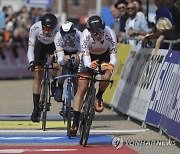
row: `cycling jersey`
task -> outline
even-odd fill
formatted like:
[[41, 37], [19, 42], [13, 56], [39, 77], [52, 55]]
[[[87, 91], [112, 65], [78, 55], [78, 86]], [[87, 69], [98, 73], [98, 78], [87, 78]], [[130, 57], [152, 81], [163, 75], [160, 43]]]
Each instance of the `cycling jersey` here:
[[36, 40], [36, 39], [43, 44], [48, 45], [53, 43], [54, 42], [54, 38], [59, 29], [58, 26], [56, 26], [50, 35], [51, 36], [46, 36], [43, 34], [41, 21], [37, 22], [31, 26], [29, 33], [29, 38], [28, 53], [27, 53], [29, 64], [32, 61], [34, 61], [34, 48]]
[[95, 41], [91, 36], [91, 34], [86, 28], [83, 32], [81, 42], [81, 47], [83, 54], [83, 58], [84, 66], [89, 68], [91, 63], [92, 57], [91, 55], [97, 56], [98, 57], [102, 55], [106, 52], [109, 52], [110, 58], [109, 63], [115, 66], [117, 62], [116, 56], [117, 50], [116, 44], [117, 44], [116, 36], [112, 29], [108, 28], [110, 27], [105, 26], [104, 33], [101, 41]]
[[75, 40], [73, 44], [71, 45], [73, 46], [69, 46], [63, 39], [63, 37], [60, 32], [60, 31], [57, 33], [54, 39], [55, 46], [56, 48], [56, 52], [58, 60], [59, 65], [60, 63], [63, 59], [64, 55], [75, 54], [76, 54], [76, 53], [81, 51], [80, 44], [81, 32], [78, 30], [76, 30], [75, 38], [74, 38]]

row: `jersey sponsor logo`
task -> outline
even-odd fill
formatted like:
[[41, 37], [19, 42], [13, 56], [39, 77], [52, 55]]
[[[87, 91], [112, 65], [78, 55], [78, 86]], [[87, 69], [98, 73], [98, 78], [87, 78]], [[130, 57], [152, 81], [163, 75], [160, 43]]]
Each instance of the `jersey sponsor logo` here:
[[31, 29], [31, 33], [40, 28], [37, 26], [36, 26]]
[[62, 38], [58, 38], [57, 43], [56, 41], [56, 46], [62, 46], [62, 42], [63, 42]]
[[109, 42], [110, 42], [113, 47], [115, 45], [115, 41], [114, 43], [113, 38], [111, 38], [107, 35], [105, 35], [105, 39]]
[[87, 35], [85, 39], [83, 40], [82, 45], [82, 49], [88, 48], [87, 47], [88, 42], [90, 39], [90, 35]]

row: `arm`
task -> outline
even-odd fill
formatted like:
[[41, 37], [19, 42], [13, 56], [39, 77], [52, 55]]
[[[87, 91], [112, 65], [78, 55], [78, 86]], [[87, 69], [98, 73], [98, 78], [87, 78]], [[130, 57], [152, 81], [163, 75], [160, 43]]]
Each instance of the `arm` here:
[[112, 41], [110, 43], [110, 62], [108, 62], [114, 66], [112, 67], [115, 67], [117, 63], [117, 41], [115, 33], [110, 29], [111, 37], [112, 37]]
[[161, 44], [165, 37], [163, 36], [165, 35], [160, 35], [156, 41], [155, 46], [154, 55], [153, 59], [154, 61], [157, 56], [157, 54]]
[[158, 31], [157, 31], [154, 33], [149, 35], [144, 38], [142, 43], [142, 47], [147, 47], [148, 42], [159, 37], [160, 36], [162, 32]]
[[29, 35], [29, 39], [28, 48], [27, 55], [29, 63], [32, 63], [30, 62], [34, 61], [34, 47], [36, 39], [37, 36], [40, 28], [39, 29], [39, 25], [35, 24], [30, 28]]
[[64, 51], [62, 45], [63, 45], [63, 41], [61, 37], [60, 32], [59, 32], [57, 33], [56, 34], [56, 35], [54, 39], [54, 43], [56, 48], [56, 52], [58, 60], [57, 59], [58, 63], [59, 64], [63, 65], [63, 63]]

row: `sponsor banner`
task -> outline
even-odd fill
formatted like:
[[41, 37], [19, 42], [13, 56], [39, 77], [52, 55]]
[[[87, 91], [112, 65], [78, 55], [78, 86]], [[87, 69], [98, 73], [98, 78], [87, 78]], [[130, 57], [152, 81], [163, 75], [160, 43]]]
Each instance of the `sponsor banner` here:
[[116, 90], [112, 101], [112, 106], [113, 106], [123, 113], [127, 114], [127, 110], [129, 106], [130, 102], [129, 103], [130, 99], [129, 97], [132, 96], [129, 93], [132, 87], [132, 83], [136, 69], [137, 69], [138, 65], [139, 58], [141, 53], [140, 52], [140, 48], [136, 47], [138, 46], [133, 46], [130, 52], [125, 65], [120, 79]]
[[165, 56], [165, 61], [161, 70], [157, 82], [156, 80], [156, 85], [154, 89], [152, 94], [150, 103], [146, 118], [146, 122], [154, 125], [158, 127], [164, 131], [169, 135], [174, 138], [180, 140], [180, 132], [179, 134], [180, 126], [180, 57], [180, 52], [178, 51], [169, 51], [166, 57]]
[[42, 7], [43, 6], [47, 8], [51, 8], [53, 6], [54, 0], [26, 0], [26, 5], [28, 5], [36, 7]]
[[178, 51], [171, 51], [167, 54], [165, 64], [167, 63], [167, 68], [168, 69], [164, 70], [164, 83], [169, 85], [165, 86], [163, 86], [161, 92], [162, 97], [164, 97], [165, 104], [163, 107], [162, 118], [160, 124], [160, 128], [165, 131], [168, 135], [172, 136], [179, 140], [180, 140], [180, 132], [179, 134], [180, 126], [180, 52]]
[[107, 104], [111, 103], [112, 99], [114, 93], [117, 88], [117, 86], [122, 70], [127, 58], [131, 48], [131, 45], [126, 44], [122, 44], [118, 43], [117, 46], [117, 60], [118, 58], [117, 62], [118, 61], [116, 66], [115, 71], [112, 77], [112, 79], [114, 82], [112, 87], [109, 86], [105, 92], [103, 96], [104, 102], [109, 103]]
[[162, 67], [163, 62], [168, 51], [166, 50], [159, 50], [157, 60], [154, 61], [152, 60], [153, 56], [153, 49], [140, 49], [144, 51], [139, 53], [142, 53], [140, 59], [138, 63], [138, 66], [135, 72], [134, 77], [132, 84], [132, 87], [130, 93], [131, 97], [128, 97], [131, 99], [127, 114], [132, 117], [133, 117], [142, 121], [144, 121], [146, 116], [150, 100], [156, 81], [158, 77], [158, 75]]
[[2, 59], [1, 57], [0, 64], [0, 79], [15, 78], [21, 78], [30, 77], [32, 76], [28, 70], [27, 71], [28, 65], [27, 54], [25, 50], [21, 48], [18, 48], [16, 53], [11, 50], [2, 51], [5, 57]]

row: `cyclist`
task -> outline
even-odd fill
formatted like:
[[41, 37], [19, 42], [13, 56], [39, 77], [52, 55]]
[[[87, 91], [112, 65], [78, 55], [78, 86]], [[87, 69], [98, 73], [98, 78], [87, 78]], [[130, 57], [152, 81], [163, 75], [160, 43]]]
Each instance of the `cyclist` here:
[[[66, 21], [60, 28], [59, 32], [56, 35], [54, 41], [56, 49], [57, 60], [60, 65], [62, 69], [62, 74], [67, 74], [67, 70], [65, 66], [68, 61], [71, 57], [73, 57], [75, 58], [75, 62], [76, 68], [78, 68], [79, 61], [81, 53], [80, 46], [80, 41], [81, 33], [75, 26], [72, 22], [68, 21]], [[58, 102], [62, 101], [63, 86], [64, 80], [65, 79], [59, 79], [58, 82], [58, 88], [56, 89], [54, 99]], [[77, 87], [77, 79], [75, 78], [73, 78], [74, 85], [75, 91], [76, 93]], [[77, 73], [77, 69], [73, 69], [73, 73]], [[56, 81], [54, 81], [54, 85], [56, 85]]]
[[[81, 61], [79, 67], [79, 72], [77, 72], [81, 75], [88, 76], [90, 75], [87, 70], [86, 67], [93, 69], [96, 69], [97, 66], [101, 65], [101, 68], [107, 70], [105, 74], [101, 76], [102, 81], [103, 80], [110, 80], [112, 73], [117, 62], [117, 58], [116, 56], [117, 50], [116, 46], [117, 42], [115, 32], [114, 34], [113, 30], [106, 26], [105, 25], [104, 21], [100, 17], [95, 15], [96, 16], [91, 16], [87, 21], [86, 29], [83, 32], [81, 40], [81, 48], [83, 53]], [[78, 82], [78, 89], [74, 99], [74, 115], [73, 124], [70, 130], [71, 136], [76, 136], [79, 124], [79, 117], [82, 106], [84, 96], [87, 90], [89, 81], [87, 79], [81, 78], [80, 78]], [[108, 82], [100, 82], [98, 91], [96, 95], [95, 106], [95, 110], [98, 112], [102, 112], [104, 108], [103, 103], [102, 96], [109, 84]]]
[[28, 50], [27, 55], [30, 66], [29, 66], [28, 70], [34, 72], [33, 94], [33, 98], [34, 108], [31, 117], [32, 122], [39, 122], [40, 120], [40, 113], [39, 115], [40, 109], [39, 104], [41, 87], [41, 83], [43, 76], [43, 67], [46, 61], [45, 56], [47, 52], [50, 56], [49, 60], [53, 63], [53, 57], [55, 49], [54, 40], [55, 34], [57, 33], [58, 29], [57, 20], [56, 16], [50, 13], [46, 13], [43, 17], [42, 15], [41, 21], [39, 21], [32, 25], [30, 29], [29, 35], [29, 39]]

